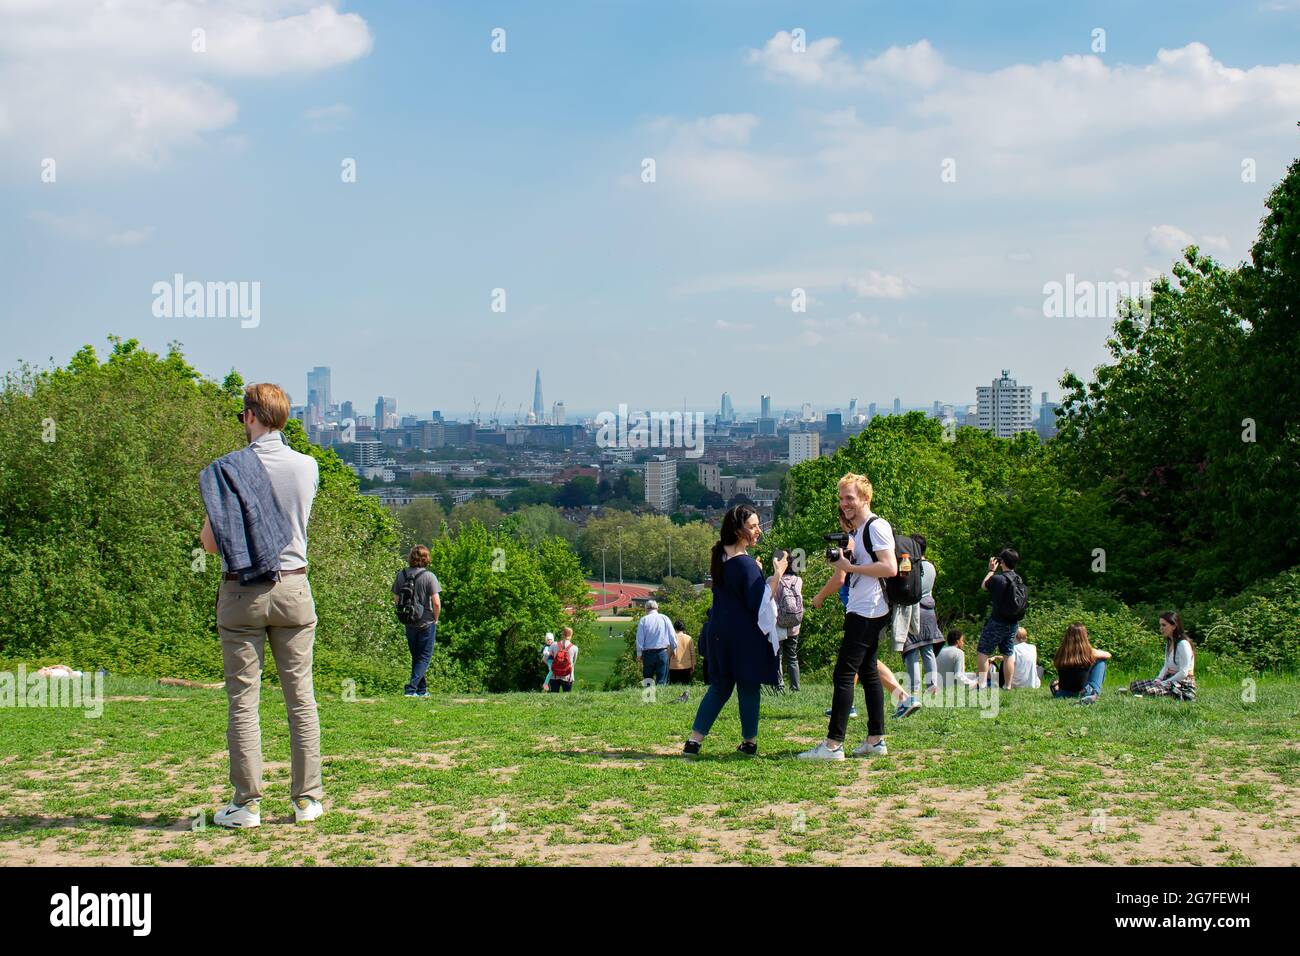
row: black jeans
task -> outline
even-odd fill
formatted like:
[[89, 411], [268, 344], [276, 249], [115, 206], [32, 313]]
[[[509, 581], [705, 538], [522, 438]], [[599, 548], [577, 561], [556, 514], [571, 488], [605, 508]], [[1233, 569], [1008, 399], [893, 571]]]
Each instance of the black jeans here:
[[863, 686], [868, 714], [868, 736], [878, 736], [884, 734], [884, 711], [883, 690], [877, 669], [877, 658], [879, 639], [890, 619], [888, 614], [869, 619], [854, 613], [845, 615], [844, 634], [833, 674], [834, 686], [831, 716], [827, 736], [829, 740], [843, 742], [847, 731], [848, 714], [852, 706], [855, 675]]
[[785, 686], [784, 671], [788, 669], [790, 677], [789, 682], [790, 689], [796, 692], [800, 690], [800, 675], [798, 659], [798, 643], [799, 639], [797, 635], [790, 635], [780, 642], [780, 658], [778, 662], [778, 675], [777, 688], [783, 690]]

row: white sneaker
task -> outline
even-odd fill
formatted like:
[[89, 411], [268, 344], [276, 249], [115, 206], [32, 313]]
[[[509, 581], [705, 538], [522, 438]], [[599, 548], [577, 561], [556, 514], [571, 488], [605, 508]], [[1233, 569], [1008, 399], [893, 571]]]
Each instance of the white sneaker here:
[[306, 798], [300, 798], [294, 802], [295, 823], [310, 822], [320, 817], [324, 812], [323, 804], [317, 800]]
[[224, 809], [217, 812], [213, 815], [213, 821], [215, 825], [230, 828], [255, 828], [260, 826], [260, 802], [253, 799], [242, 807], [232, 802]]
[[831, 749], [827, 747], [824, 741], [813, 748], [807, 751], [798, 754], [796, 759], [817, 760], [841, 760], [845, 759], [843, 748]]
[[860, 757], [878, 755], [886, 755], [888, 752], [884, 739], [875, 744], [869, 744], [865, 738], [862, 743], [852, 751], [853, 755]]

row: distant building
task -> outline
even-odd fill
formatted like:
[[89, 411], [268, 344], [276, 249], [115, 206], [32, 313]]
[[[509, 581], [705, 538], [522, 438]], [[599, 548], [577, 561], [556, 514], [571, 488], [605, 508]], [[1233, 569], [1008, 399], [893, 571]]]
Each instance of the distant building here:
[[850, 400], [848, 414], [850, 423], [856, 422], [858, 414], [858, 400], [854, 398]]
[[383, 451], [383, 443], [379, 441], [367, 440], [353, 442], [353, 462], [359, 469], [378, 465]]
[[540, 376], [540, 369], [536, 369], [535, 384], [532, 412], [533, 414], [533, 421], [539, 423], [544, 420], [544, 409]]
[[562, 425], [566, 424], [566, 411], [564, 402], [557, 402], [553, 404], [552, 415], [552, 419], [551, 424], [556, 425]]
[[817, 458], [820, 454], [819, 434], [815, 432], [791, 432], [788, 437], [789, 441], [788, 463], [792, 466], [801, 462]]
[[977, 387], [977, 427], [992, 432], [998, 437], [1009, 438], [1019, 433], [1034, 430], [1031, 412], [1032, 390], [1031, 386], [1019, 386], [1015, 380], [1010, 378], [1009, 370], [1003, 369], [1001, 378], [993, 380], [990, 386]]
[[1060, 407], [1058, 403], [1049, 402], [1047, 392], [1042, 392], [1038, 419], [1035, 428], [1040, 437], [1045, 441], [1055, 436], [1058, 431], [1058, 427], [1055, 411]]
[[769, 417], [758, 419], [758, 435], [776, 436], [776, 419]]
[[699, 482], [710, 492], [721, 493], [720, 476], [720, 466], [716, 464], [704, 463], [697, 464]]
[[878, 412], [877, 411], [878, 406], [874, 402], [869, 404], [868, 409], [868, 420], [873, 419], [877, 416]]
[[329, 367], [316, 367], [307, 374], [307, 424], [319, 424], [325, 421], [331, 401], [330, 391], [331, 387], [330, 382], [331, 375]]
[[677, 480], [676, 461], [664, 455], [658, 455], [645, 463], [644, 493], [646, 502], [656, 510], [662, 512], [669, 512], [674, 509], [676, 502]]
[[377, 431], [397, 427], [397, 403], [395, 398], [380, 396], [377, 400], [375, 406], [375, 418], [374, 426]]
[[826, 416], [826, 425], [825, 430], [826, 434], [831, 435], [841, 434], [843, 430], [842, 423], [842, 415], [839, 413], [828, 413]]
[[341, 418], [345, 420], [352, 419], [356, 424], [356, 417], [354, 405], [352, 401], [344, 401], [341, 406]]
[[901, 415], [901, 402], [900, 398], [895, 398], [893, 404], [893, 410], [892, 414], [896, 416]]
[[762, 395], [760, 399], [760, 419], [771, 418], [771, 395]]
[[729, 393], [725, 392], [721, 396], [720, 413], [719, 421], [726, 423], [731, 423], [735, 421], [735, 416], [734, 407]]

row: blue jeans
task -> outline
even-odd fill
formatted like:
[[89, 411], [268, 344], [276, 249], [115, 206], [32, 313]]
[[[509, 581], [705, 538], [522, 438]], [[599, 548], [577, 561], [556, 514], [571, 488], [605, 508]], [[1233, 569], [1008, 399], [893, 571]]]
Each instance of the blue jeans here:
[[724, 684], [719, 681], [709, 685], [708, 689], [698, 708], [692, 729], [706, 737], [726, 702], [730, 699], [733, 689], [737, 692], [742, 733], [742, 737], [747, 740], [756, 739], [758, 734], [760, 703], [760, 683], [733, 682]]
[[656, 684], [662, 685], [668, 682], [669, 649], [665, 648], [653, 650], [644, 650], [642, 658], [643, 679], [654, 678]]
[[936, 653], [936, 644], [931, 644], [914, 648], [902, 656], [907, 673], [909, 685], [909, 693], [915, 697], [920, 692], [922, 661], [924, 664], [924, 672], [933, 686], [938, 686], [938, 673]]
[[431, 622], [427, 626], [421, 627], [406, 626], [408, 644], [412, 657], [412, 667], [411, 678], [405, 688], [405, 693], [427, 693], [426, 674], [432, 658], [436, 641], [436, 622]]
[[1096, 660], [1090, 670], [1082, 691], [1078, 694], [1058, 691], [1054, 692], [1054, 697], [1082, 697], [1092, 694], [1099, 695], [1104, 681], [1106, 666], [1106, 660]]

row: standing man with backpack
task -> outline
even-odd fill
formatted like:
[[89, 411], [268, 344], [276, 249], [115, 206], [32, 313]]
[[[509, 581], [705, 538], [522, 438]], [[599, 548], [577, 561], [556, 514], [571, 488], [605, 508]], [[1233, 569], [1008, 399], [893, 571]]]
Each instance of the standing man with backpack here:
[[[789, 689], [797, 693], [800, 689], [800, 673], [798, 659], [798, 636], [804, 612], [801, 577], [791, 563], [782, 575], [777, 590], [777, 615], [776, 620], [777, 636], [780, 643], [780, 652], [778, 658], [778, 678], [776, 686], [777, 693], [783, 693], [785, 689], [784, 672], [788, 668], [790, 675]], [[774, 557], [789, 556], [783, 549], [778, 549]]]
[[883, 581], [899, 573], [893, 530], [889, 524], [871, 511], [873, 486], [865, 475], [848, 473], [837, 483], [841, 513], [852, 532], [847, 548], [828, 551], [828, 559], [833, 559], [834, 573], [813, 603], [818, 607], [826, 594], [835, 592], [847, 577], [851, 586], [844, 622], [844, 632], [834, 670], [834, 691], [831, 715], [826, 739], [811, 750], [798, 754], [801, 759], [843, 760], [848, 717], [854, 694], [855, 677], [862, 681], [868, 714], [868, 736], [853, 752], [855, 756], [883, 755], [888, 752], [884, 740], [884, 712], [883, 689], [876, 665], [880, 638], [891, 618]]
[[1027, 590], [1022, 579], [1015, 571], [1019, 561], [1018, 552], [1009, 547], [1003, 549], [997, 557], [989, 559], [988, 571], [980, 587], [990, 592], [992, 598], [990, 614], [981, 632], [977, 647], [978, 673], [978, 688], [986, 687], [988, 683], [990, 657], [998, 650], [1003, 654], [1005, 671], [1002, 686], [1010, 687], [1015, 673], [1014, 649], [1019, 623], [1027, 610]]
[[579, 648], [570, 641], [574, 630], [566, 626], [562, 631], [561, 638], [546, 648], [543, 655], [549, 661], [551, 673], [550, 688], [552, 692], [571, 692], [574, 685], [574, 667]]
[[440, 585], [435, 575], [429, 570], [430, 554], [428, 547], [418, 545], [409, 551], [407, 568], [398, 573], [392, 588], [395, 599], [397, 619], [404, 625], [412, 660], [411, 678], [405, 688], [405, 697], [428, 698], [426, 675], [436, 644], [436, 628], [441, 612]]

